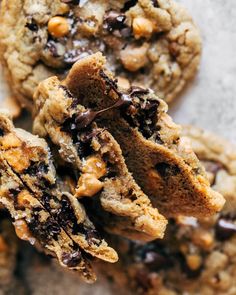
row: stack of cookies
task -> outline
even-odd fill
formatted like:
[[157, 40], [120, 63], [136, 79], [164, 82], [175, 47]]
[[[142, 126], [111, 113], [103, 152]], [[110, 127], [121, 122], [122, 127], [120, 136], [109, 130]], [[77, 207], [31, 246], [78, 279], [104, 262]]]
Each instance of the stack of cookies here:
[[[168, 105], [182, 90], [197, 71], [201, 54], [201, 39], [197, 28], [184, 8], [171, 0], [108, 0], [13, 0], [2, 0], [0, 12], [0, 56], [6, 79], [12, 91], [12, 97], [3, 102], [0, 111], [0, 216], [0, 276], [7, 276], [0, 283], [0, 290], [5, 294], [29, 294], [29, 288], [21, 276], [23, 272], [18, 253], [27, 245], [18, 241], [12, 231], [12, 227], [20, 239], [28, 242], [39, 251], [54, 258], [63, 269], [74, 271], [86, 283], [96, 282], [96, 273], [103, 273], [105, 278], [112, 279], [115, 288], [124, 288], [134, 294], [232, 294], [236, 294], [236, 284], [231, 280], [236, 270], [233, 244], [235, 239], [236, 225], [234, 216], [236, 200], [236, 155], [232, 146], [213, 135], [191, 126], [182, 127], [174, 123], [168, 113]], [[20, 116], [21, 109], [26, 109], [31, 115], [31, 132], [16, 127], [13, 120]]]

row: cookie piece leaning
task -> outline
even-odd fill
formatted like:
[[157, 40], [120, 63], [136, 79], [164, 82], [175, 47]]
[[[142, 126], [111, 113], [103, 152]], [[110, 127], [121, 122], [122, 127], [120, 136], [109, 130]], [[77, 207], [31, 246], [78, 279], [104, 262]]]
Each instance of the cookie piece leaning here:
[[[182, 294], [189, 294], [193, 295], [204, 294], [215, 295], [230, 294], [235, 294], [236, 286], [235, 276], [236, 268], [235, 252], [236, 234], [236, 213], [235, 209], [236, 195], [236, 159], [235, 146], [223, 139], [207, 131], [192, 126], [188, 126], [183, 128], [182, 134], [190, 139], [194, 150], [206, 168], [212, 187], [218, 188], [226, 199], [226, 203], [224, 209], [218, 214], [210, 218], [204, 218], [198, 219], [191, 217], [180, 216], [170, 222], [165, 239], [160, 242], [156, 241], [144, 246], [126, 241], [121, 239], [114, 241], [120, 256], [120, 263], [116, 267], [107, 269], [107, 276], [114, 279], [116, 283], [114, 286], [117, 290], [117, 284], [123, 287], [139, 294], [169, 294], [173, 295]], [[100, 272], [105, 271], [104, 266], [100, 265]]]
[[171, 0], [165, 1], [142, 0], [136, 1], [106, 1], [102, 0], [90, 1], [74, 1], [2, 0], [0, 14], [1, 23], [0, 32], [0, 58], [6, 71], [9, 84], [22, 105], [32, 109], [32, 95], [39, 82], [58, 73], [64, 78], [68, 69], [79, 59], [89, 54], [102, 51], [108, 59], [109, 66], [119, 75], [119, 80], [122, 85], [136, 84], [154, 88], [158, 94], [169, 102], [175, 98], [197, 71], [201, 54], [201, 40], [199, 32], [188, 12], [179, 4]]
[[[109, 132], [103, 128], [98, 128], [95, 122], [89, 123], [92, 114], [80, 104], [60, 82], [55, 76], [40, 83], [34, 97], [35, 101], [35, 116], [33, 128], [34, 132], [42, 137], [49, 137], [58, 150], [61, 158], [74, 169], [78, 182], [75, 193], [75, 197], [79, 198], [90, 197], [93, 205], [89, 204], [88, 211], [93, 207], [99, 216], [100, 223], [103, 220], [103, 227], [108, 230], [134, 239], [143, 240], [151, 240], [163, 237], [167, 221], [163, 216], [159, 214], [157, 209], [153, 208], [149, 199], [141, 190], [132, 177], [127, 168], [120, 148], [118, 144]], [[84, 92], [80, 95], [86, 95]]]
[[[35, 237], [43, 247], [55, 252], [59, 260], [63, 266], [74, 269], [78, 269], [88, 281], [96, 279], [90, 273], [90, 265], [84, 252], [109, 262], [113, 262], [117, 261], [117, 254], [100, 236], [91, 222], [88, 218], [82, 205], [68, 192], [61, 190], [62, 186], [57, 180], [57, 176], [50, 156], [50, 152], [45, 141], [22, 130], [14, 128], [11, 121], [5, 114], [1, 114], [0, 123], [2, 133], [0, 140], [0, 152], [2, 163], [1, 189], [2, 193], [0, 201], [7, 207], [14, 219], [18, 219], [15, 223], [16, 229], [21, 237], [32, 242], [36, 242]], [[7, 177], [12, 179], [7, 187]], [[74, 249], [74, 253], [69, 252]]]
[[128, 167], [134, 178], [151, 200], [154, 206], [167, 216], [178, 214], [183, 214], [197, 216], [211, 215], [220, 210], [224, 203], [223, 197], [218, 193], [212, 190], [203, 168], [187, 141], [180, 136], [180, 126], [176, 125], [167, 114], [168, 109], [166, 103], [157, 97], [152, 90], [138, 87], [131, 87], [127, 92], [118, 87], [112, 75], [105, 67], [105, 59], [100, 52], [80, 60], [73, 66], [64, 82], [64, 84], [78, 100], [78, 102], [90, 108], [90, 112], [93, 116], [86, 116], [86, 120], [96, 119], [98, 126], [107, 128], [120, 145]]

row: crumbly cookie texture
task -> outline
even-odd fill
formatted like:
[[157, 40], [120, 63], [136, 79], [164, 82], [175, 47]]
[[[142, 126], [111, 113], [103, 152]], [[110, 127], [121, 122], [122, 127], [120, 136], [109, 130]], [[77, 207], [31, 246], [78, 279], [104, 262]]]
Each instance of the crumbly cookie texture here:
[[201, 53], [201, 40], [199, 33], [190, 16], [182, 6], [171, 0], [149, 0], [127, 1], [122, 0], [116, 1], [97, 0], [83, 1], [44, 0], [40, 1], [36, 0], [2, 0], [0, 14], [1, 21], [0, 34], [0, 55], [10, 85], [22, 104], [30, 109], [32, 105], [32, 97], [34, 90], [40, 81], [52, 75], [59, 75], [63, 77], [74, 62], [87, 55], [101, 50], [107, 57], [109, 68], [113, 70], [119, 78], [120, 83], [127, 86], [131, 83], [153, 88], [160, 96], [169, 102], [181, 91], [189, 79], [193, 77], [198, 67]]
[[[220, 194], [212, 190], [204, 170], [191, 148], [187, 139], [180, 136], [180, 126], [176, 125], [167, 114], [168, 109], [166, 103], [155, 95], [152, 90], [138, 87], [132, 87], [126, 90], [119, 87], [111, 74], [104, 65], [106, 61], [100, 52], [80, 60], [72, 67], [63, 83], [80, 103], [88, 108], [87, 112], [77, 120], [81, 128], [95, 120], [100, 128], [107, 128], [120, 145], [127, 165], [134, 178], [151, 200], [152, 204], [166, 216], [181, 214], [197, 216], [204, 216], [213, 214], [219, 211], [224, 204], [224, 199]], [[42, 107], [39, 101], [38, 110]], [[43, 119], [41, 125], [45, 124]]]
[[45, 251], [51, 253], [56, 256], [63, 267], [77, 271], [87, 282], [93, 282], [96, 277], [91, 267], [89, 257], [93, 256], [109, 262], [116, 262], [118, 258], [116, 252], [108, 246], [104, 239], [102, 239], [92, 223], [87, 216], [83, 206], [70, 193], [63, 189], [61, 185], [57, 180], [57, 176], [50, 155], [49, 149], [45, 141], [23, 130], [15, 128], [7, 115], [1, 111], [0, 116], [0, 156], [1, 160], [0, 167], [1, 172], [0, 201], [9, 211], [14, 220], [14, 224], [17, 236], [22, 239], [28, 241], [32, 244], [41, 246]]
[[[152, 240], [158, 238], [162, 238], [165, 230], [167, 221], [151, 204], [150, 200], [141, 190], [132, 177], [127, 168], [119, 145], [112, 136], [106, 129], [98, 127], [91, 119], [96, 115], [91, 110], [83, 107], [77, 98], [73, 97], [68, 88], [59, 81], [55, 76], [40, 83], [34, 97], [35, 103], [35, 116], [33, 128], [34, 132], [40, 136], [49, 138], [58, 149], [61, 159], [71, 167], [77, 176], [77, 183], [74, 196], [79, 199], [83, 198], [87, 204], [88, 210], [93, 211], [97, 217], [97, 221], [102, 223], [103, 228], [114, 233], [138, 240]], [[86, 95], [85, 91], [80, 95]]]
[[[120, 240], [120, 250], [119, 254], [122, 262], [116, 269], [112, 275], [116, 282], [122, 286], [132, 286], [131, 289], [140, 294], [161, 295], [189, 294], [194, 295], [202, 294], [207, 295], [231, 295], [236, 294], [236, 284], [235, 280], [236, 268], [236, 261], [235, 257], [236, 251], [235, 245], [236, 241], [236, 223], [235, 219], [236, 181], [236, 159], [235, 146], [212, 134], [192, 126], [184, 128], [183, 135], [188, 137], [191, 140], [194, 150], [206, 168], [212, 186], [219, 189], [226, 199], [226, 203], [222, 212], [210, 218], [204, 218], [198, 219], [191, 217], [180, 216], [170, 222], [165, 239], [160, 242], [157, 241], [143, 246], [138, 244], [128, 242], [124, 240]], [[109, 270], [108, 277], [113, 271]], [[115, 243], [119, 249], [117, 240]]]

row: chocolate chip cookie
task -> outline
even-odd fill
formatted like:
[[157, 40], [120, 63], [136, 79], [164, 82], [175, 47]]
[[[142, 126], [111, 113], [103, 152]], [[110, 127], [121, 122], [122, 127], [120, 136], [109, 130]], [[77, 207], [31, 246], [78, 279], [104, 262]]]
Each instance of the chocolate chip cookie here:
[[14, 220], [15, 231], [19, 238], [30, 242], [32, 245], [39, 246], [47, 252], [56, 256], [63, 267], [78, 271], [81, 276], [88, 282], [93, 282], [96, 277], [91, 267], [90, 261], [93, 256], [109, 262], [116, 262], [118, 258], [116, 252], [108, 246], [104, 239], [102, 239], [92, 223], [89, 219], [82, 205], [69, 192], [65, 190], [57, 179], [57, 175], [51, 157], [49, 149], [45, 141], [23, 130], [15, 128], [7, 115], [3, 112], [0, 113], [0, 156], [1, 160], [0, 167], [1, 172], [0, 185], [1, 194], [0, 201], [8, 210]]
[[[127, 165], [134, 178], [158, 210], [166, 216], [172, 216], [178, 214], [192, 215], [196, 216], [213, 214], [221, 209], [224, 203], [223, 197], [211, 189], [204, 170], [185, 138], [180, 136], [180, 126], [176, 125], [167, 114], [167, 106], [165, 102], [156, 96], [152, 90], [138, 87], [132, 87], [127, 90], [120, 88], [110, 71], [104, 66], [105, 60], [100, 52], [77, 61], [69, 72], [63, 84], [73, 95], [76, 104], [80, 103], [87, 107], [86, 112], [77, 117], [75, 124], [82, 130], [87, 127], [95, 120], [100, 128], [107, 128], [120, 145]], [[44, 112], [44, 117], [49, 111], [40, 111], [42, 107], [39, 96], [40, 91], [44, 95], [45, 91], [43, 87], [36, 94], [35, 98], [36, 102], [38, 115], [34, 124], [45, 125], [45, 118], [40, 118], [40, 114]], [[52, 101], [56, 102], [57, 95], [52, 95]], [[49, 119], [46, 124], [51, 124]], [[56, 105], [52, 110], [56, 111]], [[42, 132], [38, 134], [45, 136]], [[52, 133], [56, 137], [56, 132]], [[56, 120], [60, 122], [55, 115]]]
[[0, 57], [5, 68], [9, 83], [22, 105], [32, 108], [32, 97], [34, 90], [40, 81], [52, 75], [60, 75], [64, 77], [67, 71], [75, 61], [87, 55], [101, 50], [107, 58], [109, 68], [115, 72], [119, 79], [119, 83], [124, 87], [129, 87], [130, 83], [152, 88], [163, 98], [169, 102], [181, 91], [189, 79], [193, 77], [198, 67], [201, 51], [201, 40], [198, 30], [194, 24], [191, 17], [182, 6], [171, 0], [131, 0], [107, 1], [103, 0], [71, 1], [57, 0], [53, 1], [3, 0], [1, 4], [0, 16], [1, 20], [0, 37]]
[[[35, 102], [35, 118], [33, 128], [34, 132], [42, 137], [49, 138], [56, 147], [62, 160], [73, 169], [77, 178], [74, 196], [79, 199], [85, 199], [90, 212], [94, 207], [95, 215], [99, 215], [98, 220], [106, 230], [135, 239], [142, 240], [151, 240], [163, 237], [167, 221], [151, 204], [150, 200], [141, 190], [135, 182], [127, 168], [120, 148], [118, 144], [110, 133], [105, 128], [99, 128], [95, 122], [91, 119], [96, 115], [92, 111], [80, 105], [78, 99], [71, 94], [68, 88], [64, 85], [56, 77], [52, 77], [42, 82], [41, 82], [34, 96]], [[86, 94], [81, 92], [81, 95]]]
[[[195, 295], [199, 294], [210, 295], [223, 295], [235, 294], [236, 290], [235, 276], [236, 270], [235, 249], [236, 237], [236, 219], [235, 215], [236, 209], [235, 205], [236, 195], [236, 159], [235, 146], [212, 134], [194, 127], [185, 127], [182, 133], [191, 140], [194, 150], [206, 168], [212, 186], [219, 189], [226, 199], [226, 204], [222, 212], [210, 218], [204, 218], [198, 219], [191, 217], [180, 216], [170, 221], [166, 236], [164, 240], [150, 243], [144, 246], [136, 243], [131, 243], [124, 240], [120, 240], [120, 255], [122, 263], [117, 267], [112, 276], [121, 286], [132, 286], [131, 289], [136, 292], [142, 294], [155, 294], [165, 295], [186, 294]], [[112, 270], [107, 272], [109, 277], [112, 273]], [[114, 243], [118, 246], [118, 240]]]

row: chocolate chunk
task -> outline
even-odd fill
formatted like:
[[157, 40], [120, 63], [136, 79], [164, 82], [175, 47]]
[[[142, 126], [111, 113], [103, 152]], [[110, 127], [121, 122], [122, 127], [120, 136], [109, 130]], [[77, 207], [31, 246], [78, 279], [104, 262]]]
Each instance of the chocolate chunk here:
[[77, 219], [76, 219], [74, 211], [67, 196], [62, 196], [62, 200], [61, 201], [62, 207], [59, 209], [57, 214], [59, 222], [64, 226], [70, 226], [72, 227], [77, 225]]
[[74, 252], [69, 254], [70, 253], [62, 253], [62, 261], [66, 266], [71, 267], [75, 267], [80, 263], [81, 259], [81, 252], [78, 250]]
[[124, 12], [128, 10], [132, 7], [136, 5], [138, 1], [139, 0], [131, 0], [127, 1], [122, 9], [122, 12]]
[[141, 286], [142, 290], [147, 291], [149, 290], [151, 286], [150, 273], [150, 272], [144, 269], [141, 269], [136, 272], [135, 277], [137, 284], [140, 289]]
[[158, 1], [159, 0], [151, 0], [152, 3], [155, 8], [159, 8], [160, 7]]
[[149, 93], [149, 89], [147, 89], [137, 86], [132, 86], [130, 90], [130, 96], [137, 96], [139, 97], [143, 95], [147, 95]]
[[61, 0], [61, 2], [68, 4], [79, 5], [80, 4], [80, 0]]
[[52, 40], [49, 40], [47, 43], [45, 48], [50, 52], [53, 57], [56, 57], [54, 58], [61, 56], [58, 54], [57, 45], [56, 47], [56, 42]]
[[40, 219], [40, 208], [34, 208], [33, 215], [33, 216], [28, 224], [31, 232], [32, 232], [35, 237], [44, 243], [46, 243], [52, 239], [58, 240], [58, 234], [60, 234], [61, 230], [60, 226], [59, 225], [52, 217], [48, 217], [46, 221], [42, 222]]
[[160, 269], [166, 268], [169, 264], [169, 263], [168, 259], [164, 256], [158, 253], [159, 252], [150, 251], [148, 252], [147, 252], [144, 259], [144, 263], [151, 269], [156, 271]]
[[155, 168], [160, 175], [160, 176], [164, 178], [167, 177], [174, 176], [180, 173], [180, 169], [177, 165], [173, 165], [163, 162], [159, 163], [155, 166]]
[[225, 240], [230, 239], [235, 233], [236, 235], [236, 224], [232, 221], [222, 218], [220, 218], [216, 224], [215, 229], [216, 238], [219, 240]]
[[48, 173], [49, 169], [48, 165], [42, 162], [31, 162], [31, 165], [26, 169], [25, 169], [23, 173], [26, 174], [28, 174], [32, 176], [34, 175], [37, 176], [42, 176], [44, 174]]
[[35, 22], [31, 21], [32, 22], [26, 23], [26, 27], [30, 30], [34, 32], [38, 31], [38, 26]]
[[9, 189], [9, 196], [14, 199], [16, 200], [17, 197], [21, 190], [20, 188], [17, 188], [13, 189]]
[[121, 37], [122, 36], [124, 38], [130, 38], [132, 35], [132, 29], [129, 27], [127, 27], [120, 30]]
[[0, 130], [0, 136], [4, 136], [4, 131], [1, 127]]
[[103, 27], [109, 32], [112, 32], [116, 30], [121, 30], [127, 27], [127, 26], [125, 23], [126, 18], [125, 14], [121, 14], [117, 12], [113, 11], [111, 11], [107, 13], [106, 14], [104, 17], [104, 23]]

